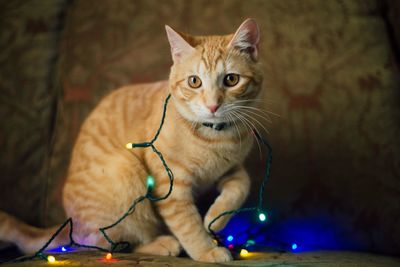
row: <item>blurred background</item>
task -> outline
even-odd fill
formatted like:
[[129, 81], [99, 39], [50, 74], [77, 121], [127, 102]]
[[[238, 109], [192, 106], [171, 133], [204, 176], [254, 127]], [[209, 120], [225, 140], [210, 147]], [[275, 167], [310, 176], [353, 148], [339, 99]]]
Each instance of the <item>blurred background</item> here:
[[[226, 229], [259, 229], [257, 235], [268, 236], [282, 244], [298, 243], [300, 250], [331, 249], [348, 249], [400, 255], [400, 77], [399, 73], [400, 51], [400, 1], [390, 0], [284, 0], [247, 1], [121, 0], [13, 0], [0, 3], [0, 208], [33, 225], [48, 226], [64, 221], [65, 217], [61, 204], [61, 194], [72, 147], [83, 120], [103, 96], [122, 85], [167, 79], [172, 62], [164, 28], [165, 24], [192, 34], [232, 34], [246, 17], [254, 17], [259, 24], [262, 35], [260, 53], [265, 75], [264, 108], [280, 116], [272, 116], [272, 123], [261, 121], [270, 131], [266, 136], [274, 150], [271, 176], [266, 189], [265, 202], [270, 220], [260, 229], [250, 220], [234, 220]], [[254, 181], [253, 192], [247, 205], [256, 204], [258, 186], [264, 174], [266, 154], [260, 155], [256, 145], [246, 164]]]

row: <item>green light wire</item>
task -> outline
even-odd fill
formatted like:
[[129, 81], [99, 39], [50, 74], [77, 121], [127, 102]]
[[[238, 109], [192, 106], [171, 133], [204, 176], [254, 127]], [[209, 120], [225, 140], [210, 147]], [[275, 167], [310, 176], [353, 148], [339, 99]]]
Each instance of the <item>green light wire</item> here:
[[268, 155], [266, 165], [266, 171], [262, 182], [259, 191], [259, 195], [258, 206], [256, 207], [241, 208], [224, 212], [220, 214], [211, 221], [210, 222], [207, 227], [210, 234], [219, 242], [219, 239], [217, 235], [211, 228], [212, 224], [214, 224], [216, 221], [225, 216], [238, 214], [239, 213], [252, 211], [256, 211], [260, 213], [263, 211], [263, 200], [265, 187], [266, 183], [268, 180], [270, 175], [270, 171], [272, 160], [272, 148], [266, 140], [259, 135], [257, 131], [253, 130], [253, 132], [258, 140], [260, 140], [268, 149]]
[[[164, 124], [167, 108], [168, 103], [171, 97], [170, 93], [166, 98], [164, 103], [163, 112], [161, 120], [160, 125], [155, 135], [151, 141], [142, 143], [132, 144], [132, 148], [142, 148], [151, 147], [154, 153], [156, 153], [160, 159], [168, 175], [170, 182], [170, 186], [168, 192], [164, 196], [157, 198], [152, 197], [151, 194], [152, 188], [148, 188], [146, 195], [138, 197], [133, 203], [125, 214], [122, 215], [117, 221], [110, 225], [99, 229], [99, 230], [111, 246], [111, 252], [124, 249], [126, 247], [130, 247], [130, 244], [128, 242], [124, 241], [116, 243], [107, 235], [106, 230], [114, 227], [120, 223], [128, 216], [134, 212], [137, 204], [147, 199], [154, 202], [157, 202], [168, 198], [172, 191], [173, 187], [173, 183], [174, 177], [173, 173], [167, 164], [162, 154], [154, 145], [154, 143], [157, 139], [159, 135]], [[116, 248], [121, 245], [123, 246], [119, 249]]]
[[110, 225], [100, 228], [99, 230], [104, 237], [111, 246], [111, 250], [96, 246], [80, 244], [74, 240], [72, 236], [73, 230], [73, 223], [72, 218], [68, 218], [56, 231], [40, 250], [38, 250], [35, 254], [28, 256], [24, 256], [8, 261], [11, 262], [17, 262], [29, 260], [36, 258], [47, 260], [47, 258], [44, 252], [51, 243], [67, 225], [70, 225], [69, 237], [70, 241], [68, 245], [82, 248], [95, 249], [105, 252], [114, 252], [123, 250], [130, 247], [130, 243], [125, 241], [115, 242], [107, 235], [106, 230], [114, 227], [122, 222], [127, 217], [134, 212], [137, 204], [147, 199], [154, 202], [160, 201], [168, 198], [172, 191], [174, 177], [173, 173], [167, 164], [161, 152], [155, 147], [154, 143], [157, 139], [160, 133], [165, 121], [167, 106], [171, 97], [170, 93], [166, 98], [164, 104], [163, 112], [159, 128], [151, 141], [142, 143], [132, 144], [132, 148], [142, 148], [151, 147], [154, 153], [156, 153], [160, 159], [168, 175], [170, 182], [170, 186], [168, 192], [164, 196], [156, 198], [151, 195], [152, 188], [148, 188], [146, 195], [136, 198], [126, 212], [116, 221]]
[[[161, 161], [166, 171], [170, 181], [170, 186], [168, 191], [164, 196], [156, 198], [151, 195], [152, 187], [148, 187], [146, 195], [141, 196], [135, 199], [127, 211], [116, 221], [110, 225], [100, 228], [99, 230], [104, 237], [111, 246], [111, 250], [96, 246], [80, 244], [74, 240], [72, 236], [73, 230], [73, 223], [72, 218], [68, 218], [57, 230], [45, 244], [42, 248], [37, 251], [34, 255], [20, 257], [11, 261], [13, 262], [30, 260], [36, 258], [47, 259], [46, 255], [43, 253], [50, 244], [68, 224], [70, 227], [69, 236], [70, 242], [68, 246], [72, 246], [91, 249], [96, 249], [105, 252], [114, 252], [123, 250], [130, 247], [130, 243], [126, 241], [115, 242], [107, 235], [106, 230], [114, 227], [121, 223], [124, 219], [130, 215], [135, 211], [136, 205], [147, 199], [154, 202], [164, 200], [169, 197], [173, 189], [174, 176], [172, 171], [168, 166], [161, 152], [155, 147], [154, 142], [157, 140], [165, 121], [167, 106], [171, 97], [170, 93], [165, 99], [162, 117], [158, 130], [152, 140], [148, 142], [132, 144], [132, 148], [144, 148], [151, 147], [154, 153], [156, 153]], [[209, 233], [213, 235], [218, 240], [216, 233], [211, 228], [212, 224], [222, 217], [228, 215], [257, 210], [260, 213], [263, 209], [263, 198], [265, 185], [270, 175], [270, 167], [272, 160], [272, 149], [268, 142], [261, 137], [256, 131], [253, 131], [256, 137], [268, 148], [269, 152], [267, 163], [266, 172], [259, 191], [259, 202], [257, 207], [243, 208], [224, 212], [217, 216], [209, 223], [208, 228]]]

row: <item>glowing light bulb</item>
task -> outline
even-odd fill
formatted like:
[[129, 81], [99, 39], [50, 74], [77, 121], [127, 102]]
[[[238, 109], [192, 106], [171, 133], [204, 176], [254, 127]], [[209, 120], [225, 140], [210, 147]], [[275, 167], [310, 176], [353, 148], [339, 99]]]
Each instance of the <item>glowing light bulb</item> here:
[[293, 249], [291, 250], [296, 250], [298, 247], [299, 246], [295, 243], [293, 243], [291, 247]]
[[154, 178], [150, 175], [148, 175], [147, 178], [147, 188], [151, 190], [152, 189], [153, 189], [155, 183]]
[[107, 259], [105, 260], [111, 260], [112, 258], [112, 253], [107, 253], [105, 258]]
[[249, 253], [246, 249], [241, 249], [240, 254], [241, 257], [247, 257]]
[[231, 243], [228, 247], [228, 249], [233, 249], [234, 247], [233, 243], [232, 245]]
[[132, 149], [133, 148], [133, 144], [131, 143], [127, 143], [125, 147], [128, 149]]
[[55, 257], [50, 255], [50, 256], [47, 257], [47, 261], [50, 263], [55, 263], [56, 261]]
[[253, 240], [248, 240], [246, 243], [246, 247], [250, 246], [255, 245], [255, 241]]
[[233, 241], [234, 237], [231, 235], [230, 234], [227, 238], [228, 243], [229, 242]]
[[65, 247], [61, 247], [61, 251], [64, 252], [68, 251], [67, 250]]
[[267, 217], [264, 213], [259, 213], [259, 220], [262, 222], [266, 221]]

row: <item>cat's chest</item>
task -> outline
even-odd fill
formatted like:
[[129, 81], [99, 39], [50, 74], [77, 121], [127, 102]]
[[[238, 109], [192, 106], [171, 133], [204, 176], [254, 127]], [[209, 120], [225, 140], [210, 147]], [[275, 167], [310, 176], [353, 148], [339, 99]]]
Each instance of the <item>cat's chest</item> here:
[[188, 152], [186, 156], [186, 163], [188, 167], [193, 173], [195, 184], [199, 187], [205, 187], [210, 186], [216, 182], [222, 176], [228, 171], [235, 166], [242, 163], [247, 155], [251, 147], [251, 142], [245, 142], [243, 145], [237, 144], [220, 145], [199, 147], [196, 149]]

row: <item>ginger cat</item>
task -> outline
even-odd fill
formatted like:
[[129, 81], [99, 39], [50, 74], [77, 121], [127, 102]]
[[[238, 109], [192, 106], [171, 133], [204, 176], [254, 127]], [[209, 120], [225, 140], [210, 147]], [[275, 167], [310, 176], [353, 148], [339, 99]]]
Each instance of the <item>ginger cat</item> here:
[[[74, 224], [73, 239], [82, 244], [110, 247], [98, 229], [113, 223], [128, 209], [134, 199], [146, 193], [146, 178], [149, 173], [155, 178], [154, 196], [164, 196], [169, 189], [170, 183], [166, 172], [157, 156], [150, 148], [127, 150], [124, 145], [129, 142], [144, 142], [152, 139], [160, 123], [164, 101], [168, 94], [172, 95], [167, 111], [164, 126], [155, 145], [162, 154], [175, 176], [173, 191], [167, 199], [154, 203], [147, 200], [137, 206], [135, 212], [117, 226], [106, 232], [115, 241], [125, 240], [135, 245], [134, 252], [162, 255], [179, 255], [182, 246], [190, 257], [197, 261], [214, 262], [228, 261], [232, 259], [230, 251], [214, 244], [206, 229], [210, 221], [222, 212], [238, 208], [244, 203], [249, 191], [250, 179], [242, 165], [252, 146], [254, 137], [251, 132], [252, 124], [251, 118], [256, 100], [260, 93], [262, 81], [261, 69], [258, 60], [259, 29], [254, 19], [246, 19], [234, 34], [219, 36], [191, 36], [177, 32], [166, 25], [166, 31], [171, 48], [173, 63], [168, 81], [128, 86], [115, 91], [103, 99], [92, 112], [82, 126], [74, 148], [63, 195], [63, 203], [67, 217], [72, 217]], [[24, 252], [35, 252], [49, 239], [57, 227], [49, 229], [40, 229], [27, 225], [0, 211], [0, 239], [13, 242]], [[202, 220], [194, 203], [194, 191], [204, 190], [216, 185], [221, 192]], [[52, 243], [53, 247], [69, 242], [66, 230]], [[212, 224], [216, 232], [225, 226], [230, 218], [224, 217]]]

